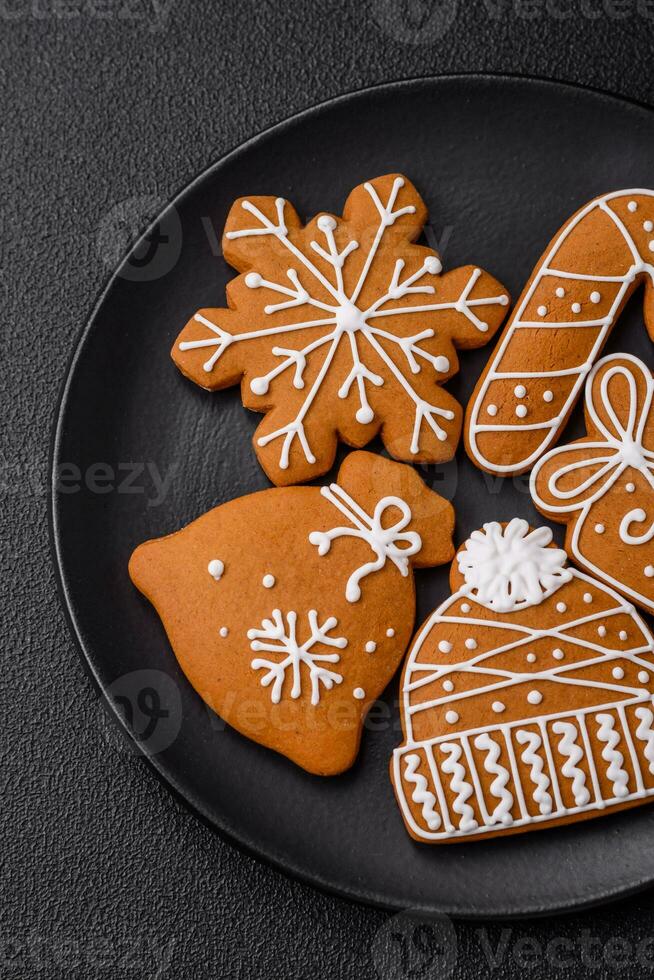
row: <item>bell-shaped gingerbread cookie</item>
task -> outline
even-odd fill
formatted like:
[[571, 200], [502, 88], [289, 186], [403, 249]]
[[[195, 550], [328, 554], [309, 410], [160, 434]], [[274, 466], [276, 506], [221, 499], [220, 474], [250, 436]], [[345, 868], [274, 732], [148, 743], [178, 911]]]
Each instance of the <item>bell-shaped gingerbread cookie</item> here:
[[141, 544], [132, 555], [129, 570], [133, 582], [156, 607], [182, 669], [202, 699], [228, 723], [250, 738], [285, 755], [309, 772], [321, 775], [338, 774], [352, 765], [357, 753], [365, 714], [395, 673], [412, 635], [415, 607], [413, 568], [440, 565], [451, 559], [454, 513], [450, 504], [428, 488], [412, 468], [364, 451], [347, 456], [332, 486], [276, 488], [233, 500], [212, 510], [177, 533]]
[[407, 829], [416, 840], [434, 843], [481, 839], [567, 823], [641, 804], [654, 794], [654, 639], [632, 605], [610, 588], [566, 564], [566, 552], [553, 546], [549, 528], [530, 529], [526, 521], [515, 519], [505, 526], [493, 522], [474, 532], [458, 554], [451, 571], [452, 595], [434, 612], [416, 636], [404, 671], [402, 712], [405, 741], [394, 753], [390, 771]]

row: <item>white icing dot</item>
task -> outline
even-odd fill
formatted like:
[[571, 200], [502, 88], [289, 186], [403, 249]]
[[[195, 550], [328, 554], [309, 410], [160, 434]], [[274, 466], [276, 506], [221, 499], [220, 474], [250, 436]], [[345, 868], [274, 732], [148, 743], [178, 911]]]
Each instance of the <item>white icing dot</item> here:
[[447, 654], [451, 652], [452, 648], [452, 643], [446, 640], [441, 640], [438, 645], [438, 648], [441, 653]]
[[386, 636], [390, 638], [394, 637], [395, 635], [395, 630], [392, 628], [388, 628], [386, 631]]
[[504, 306], [508, 306], [510, 301], [510, 297], [506, 294], [504, 294], [499, 297], [499, 301], [500, 305]]
[[649, 242], [648, 246], [649, 250], [654, 252], [654, 240], [653, 240]]
[[649, 674], [645, 671], [640, 671], [638, 674], [638, 679], [640, 683], [645, 684], [649, 682], [650, 678]]
[[471, 606], [467, 603], [463, 603], [461, 607], [461, 612], [465, 613], [466, 614], [470, 612], [471, 608]]
[[559, 298], [564, 298], [566, 294], [566, 292], [564, 288], [560, 286], [556, 288], [556, 296]]
[[644, 573], [646, 577], [650, 578], [654, 577], [654, 567], [651, 565], [647, 565], [644, 570]]
[[580, 313], [582, 308], [580, 303], [576, 302], [572, 304], [571, 309], [573, 313], [578, 314]]
[[427, 272], [433, 275], [438, 275], [442, 270], [442, 264], [438, 257], [434, 256], [430, 256], [425, 260], [424, 267]]
[[635, 485], [632, 481], [626, 485], [626, 492], [631, 493], [635, 492]]
[[524, 418], [528, 414], [528, 410], [526, 406], [521, 404], [516, 407], [515, 412], [516, 416], [520, 418]]
[[559, 602], [556, 606], [557, 611], [561, 613], [565, 613], [567, 609], [567, 605], [563, 602]]
[[266, 574], [263, 578], [262, 583], [264, 587], [268, 589], [272, 589], [276, 584], [276, 580], [274, 576], [270, 574]]
[[443, 373], [448, 372], [450, 368], [450, 362], [448, 358], [441, 355], [436, 357], [434, 364], [435, 367], [438, 372]]
[[597, 291], [593, 291], [590, 295], [590, 299], [593, 304], [598, 304], [601, 300], [601, 296], [600, 292]]
[[221, 578], [224, 572], [224, 563], [218, 559], [214, 559], [208, 563], [208, 569], [209, 575], [217, 581]]
[[592, 593], [586, 592], [583, 597], [584, 602], [588, 604], [592, 603], [593, 599]]
[[267, 393], [269, 389], [269, 384], [265, 377], [258, 377], [251, 380], [250, 387], [252, 392], [257, 395], [262, 395]]
[[628, 639], [628, 635], [627, 631], [623, 630], [621, 630], [619, 634], [619, 636], [620, 640], [625, 641]]
[[603, 534], [605, 531], [605, 526], [601, 523], [597, 523], [595, 526], [595, 530], [597, 534]]
[[373, 421], [374, 417], [374, 413], [373, 409], [369, 406], [361, 406], [356, 413], [356, 417], [357, 421], [361, 424], [368, 424]]
[[538, 307], [537, 312], [540, 317], [545, 317], [547, 314], [548, 310], [546, 306], [542, 305]]
[[375, 652], [377, 648], [376, 642], [372, 641], [368, 641], [365, 645], [365, 649], [367, 653], [371, 654]]
[[465, 640], [465, 647], [469, 650], [475, 650], [477, 647], [477, 641], [473, 638], [469, 638]]
[[454, 685], [452, 681], [448, 679], [443, 682], [443, 688], [446, 692], [451, 693], [454, 689]]
[[452, 710], [447, 710], [445, 717], [446, 721], [450, 724], [455, 724], [459, 721], [459, 716], [457, 712]]
[[229, 629], [224, 626], [220, 629], [219, 633], [222, 638], [226, 638], [229, 634]]
[[612, 675], [616, 680], [620, 680], [624, 678], [624, 671], [621, 667], [617, 666], [612, 670]]
[[603, 638], [606, 636], [607, 632], [606, 628], [604, 625], [600, 625], [597, 630], [599, 636]]
[[492, 417], [496, 416], [498, 411], [498, 407], [494, 404], [489, 404], [491, 405], [488, 405], [486, 410], [488, 415], [492, 416]]
[[654, 229], [654, 223], [650, 220], [646, 220], [643, 224], [643, 228], [646, 232], [651, 233]]
[[630, 201], [628, 204], [628, 209], [631, 213], [635, 213], [638, 209], [638, 205], [636, 201]]
[[505, 708], [505, 704], [499, 701], [495, 701], [492, 705], [492, 710], [496, 713], [500, 713], [504, 712]]
[[363, 700], [366, 695], [364, 689], [359, 687], [353, 690], [353, 694], [354, 698], [358, 700]]
[[318, 219], [317, 224], [319, 229], [324, 232], [334, 231], [337, 227], [337, 223], [335, 219], [328, 215], [323, 215]]
[[262, 282], [262, 278], [260, 274], [253, 272], [251, 272], [246, 275], [245, 282], [248, 287], [252, 289], [256, 289], [260, 287]]
[[564, 659], [565, 654], [564, 653], [560, 648], [556, 648], [553, 652], [552, 656], [557, 660], [561, 660]]
[[543, 392], [543, 400], [548, 403], [553, 401], [554, 395], [552, 391], [548, 389]]
[[527, 662], [532, 663], [536, 662], [536, 655], [533, 653], [529, 653], [526, 658]]
[[514, 393], [517, 398], [523, 398], [527, 395], [527, 390], [525, 386], [520, 384], [514, 388]]
[[537, 705], [541, 703], [543, 699], [543, 695], [537, 690], [533, 690], [529, 692], [527, 698], [528, 702], [533, 705]]

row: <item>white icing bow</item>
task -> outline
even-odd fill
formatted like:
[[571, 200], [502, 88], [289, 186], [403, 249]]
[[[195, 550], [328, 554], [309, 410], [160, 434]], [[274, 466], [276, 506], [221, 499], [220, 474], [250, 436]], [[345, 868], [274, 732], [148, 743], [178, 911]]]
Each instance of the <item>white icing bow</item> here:
[[[586, 409], [589, 417], [601, 438], [556, 448], [545, 456], [533, 471], [531, 479], [531, 491], [535, 501], [550, 513], [565, 513], [588, 508], [610, 490], [626, 469], [632, 468], [640, 472], [650, 488], [654, 491], [654, 453], [642, 444], [650, 417], [654, 385], [650, 372], [640, 360], [628, 354], [621, 354], [616, 357], [607, 357], [598, 362], [588, 380], [586, 388]], [[544, 501], [538, 491], [536, 482], [541, 468], [559, 455], [562, 464], [551, 473], [547, 482], [547, 489], [550, 499]], [[626, 403], [612, 403], [609, 382], [618, 375], [627, 382], [628, 399]], [[639, 398], [637, 375], [643, 383], [644, 398]], [[567, 478], [568, 484], [565, 489], [559, 488], [559, 483]], [[602, 407], [605, 417], [601, 416], [596, 407], [596, 402]], [[583, 458], [578, 458], [581, 450], [585, 452]], [[604, 371], [598, 383], [598, 372]], [[565, 462], [571, 456], [573, 461]]]
[[[412, 520], [412, 513], [408, 504], [399, 497], [391, 496], [382, 498], [376, 506], [371, 518], [337, 483], [321, 489], [321, 494], [350, 521], [353, 527], [336, 527], [326, 532], [318, 531], [310, 532], [309, 541], [318, 548], [318, 552], [322, 556], [328, 553], [334, 540], [340, 537], [355, 537], [366, 541], [376, 556], [375, 560], [361, 566], [350, 575], [346, 588], [346, 597], [349, 602], [359, 601], [361, 594], [360, 581], [369, 574], [382, 568], [390, 558], [404, 578], [409, 574], [409, 557], [417, 553], [422, 548], [422, 539], [417, 532], [404, 530]], [[384, 516], [390, 508], [398, 508], [402, 517], [390, 527], [384, 527]]]
[[515, 518], [504, 528], [497, 522], [486, 523], [481, 530], [474, 531], [457, 557], [459, 569], [464, 576], [468, 589], [479, 603], [498, 612], [511, 612], [524, 607], [538, 604], [571, 578], [571, 572], [564, 567], [567, 556], [563, 550], [548, 547], [553, 537], [550, 528], [542, 527], [530, 531], [527, 521]]

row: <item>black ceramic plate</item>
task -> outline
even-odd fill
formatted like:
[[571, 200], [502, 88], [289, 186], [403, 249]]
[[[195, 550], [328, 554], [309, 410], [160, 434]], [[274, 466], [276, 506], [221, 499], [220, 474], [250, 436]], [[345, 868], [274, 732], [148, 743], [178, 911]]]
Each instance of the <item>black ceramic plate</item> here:
[[[541, 913], [593, 903], [654, 882], [654, 806], [565, 828], [486, 842], [430, 847], [413, 843], [404, 829], [388, 777], [388, 759], [400, 739], [396, 678], [386, 694], [387, 717], [380, 711], [364, 736], [359, 761], [347, 775], [331, 779], [314, 778], [224, 726], [208, 711], [180, 673], [156, 614], [129, 582], [126, 562], [138, 542], [175, 530], [218, 503], [268, 486], [249, 445], [258, 417], [241, 408], [238, 390], [209, 395], [185, 380], [170, 362], [169, 349], [181, 326], [198, 307], [223, 305], [225, 284], [232, 274], [216, 246], [231, 202], [242, 194], [275, 194], [289, 198], [306, 218], [319, 210], [339, 211], [350, 189], [367, 178], [398, 170], [409, 175], [426, 199], [431, 215], [428, 243], [440, 247], [447, 268], [475, 261], [498, 277], [517, 295], [551, 235], [573, 211], [594, 196], [618, 187], [651, 186], [654, 176], [654, 116], [648, 110], [599, 94], [538, 81], [465, 77], [409, 82], [361, 92], [313, 109], [259, 136], [208, 170], [178, 197], [111, 280], [80, 340], [64, 389], [53, 448], [52, 530], [64, 598], [76, 638], [98, 684], [164, 780], [212, 825], [257, 854], [312, 883], [367, 902], [476, 916]], [[482, 475], [461, 452], [455, 463], [423, 471], [431, 485], [455, 501], [459, 542], [484, 521], [521, 516], [540, 523], [522, 480], [502, 481]], [[653, 361], [636, 302], [622, 319], [608, 349], [632, 351]], [[447, 568], [418, 574], [418, 623], [448, 594]], [[490, 349], [462, 356], [462, 370], [450, 389], [465, 403]]]

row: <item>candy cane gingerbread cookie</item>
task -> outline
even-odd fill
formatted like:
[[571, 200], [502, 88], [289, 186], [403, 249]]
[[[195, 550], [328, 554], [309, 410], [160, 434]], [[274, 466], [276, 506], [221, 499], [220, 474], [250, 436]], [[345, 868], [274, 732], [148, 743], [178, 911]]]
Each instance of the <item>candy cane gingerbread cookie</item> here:
[[444, 273], [437, 253], [415, 243], [427, 220], [427, 209], [412, 183], [398, 174], [374, 179], [352, 190], [341, 217], [323, 213], [304, 226], [291, 204], [282, 198], [252, 197], [237, 200], [227, 219], [223, 241], [224, 258], [241, 273], [227, 285], [227, 309], [201, 309], [190, 319], [173, 347], [172, 358], [181, 372], [205, 389], [216, 390], [240, 383], [243, 405], [266, 415], [253, 438], [257, 457], [273, 484], [288, 485], [317, 478], [333, 466], [338, 438], [359, 449], [379, 433], [387, 449], [397, 459], [410, 462], [442, 462], [452, 458], [459, 442], [463, 412], [456, 400], [440, 386], [459, 370], [456, 350], [480, 347], [493, 336], [506, 315], [510, 298], [498, 282], [474, 265]]
[[566, 549], [574, 560], [650, 612], [654, 611], [654, 379], [646, 366], [632, 355], [621, 354], [604, 358], [593, 369], [587, 383], [585, 409], [587, 437], [553, 449], [541, 459], [531, 474], [531, 494], [538, 509], [550, 519], [567, 524]]
[[403, 675], [402, 721], [406, 740], [394, 753], [390, 773], [408, 831], [416, 840], [431, 843], [450, 843], [529, 831], [594, 817], [640, 804], [654, 797], [654, 638], [632, 605], [614, 590], [566, 564], [566, 552], [553, 546], [550, 528], [531, 530], [525, 521], [515, 519], [505, 526], [493, 522], [472, 534], [452, 565], [451, 593], [416, 635]]
[[648, 332], [654, 339], [654, 190], [626, 190], [598, 197], [575, 214], [551, 242], [529, 281], [491, 359], [470, 400], [465, 423], [465, 442], [468, 455], [485, 471], [510, 475], [527, 471], [558, 438], [580, 394], [586, 378], [632, 292], [641, 284], [645, 283], [644, 314]]

